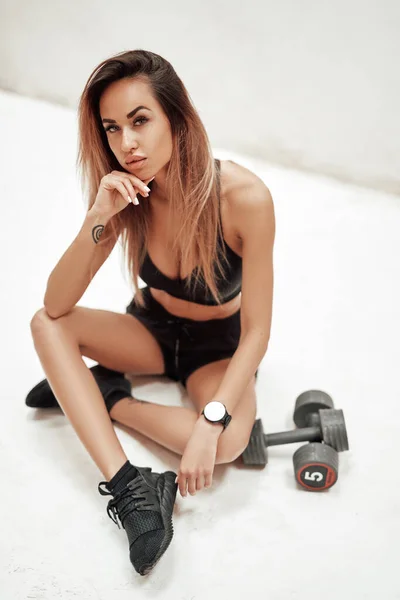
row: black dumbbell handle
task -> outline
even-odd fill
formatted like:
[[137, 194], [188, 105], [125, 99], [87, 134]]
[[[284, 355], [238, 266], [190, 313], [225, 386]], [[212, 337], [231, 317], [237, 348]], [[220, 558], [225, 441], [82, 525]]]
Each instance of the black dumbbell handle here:
[[316, 426], [301, 428], [295, 430], [268, 434], [264, 434], [264, 442], [265, 446], [281, 445], [306, 441], [313, 442], [317, 441], [318, 442], [322, 440], [322, 435], [320, 427]]

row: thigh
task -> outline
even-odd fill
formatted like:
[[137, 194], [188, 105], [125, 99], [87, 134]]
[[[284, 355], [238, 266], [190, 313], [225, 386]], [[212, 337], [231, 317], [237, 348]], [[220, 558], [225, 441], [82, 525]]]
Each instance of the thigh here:
[[178, 357], [179, 374], [182, 385], [186, 388], [188, 378], [196, 371], [207, 364], [231, 358], [235, 352], [239, 343], [241, 333], [240, 314], [240, 310], [229, 317], [222, 319], [214, 319], [206, 321], [194, 322], [186, 321], [185, 331], [182, 332]]
[[79, 306], [75, 306], [70, 312], [56, 319], [50, 318], [44, 308], [38, 311], [32, 320], [31, 324], [32, 334], [38, 338], [53, 330], [63, 327], [76, 341], [80, 348], [82, 355], [94, 360], [107, 368], [130, 374], [146, 374], [162, 375], [165, 371], [164, 357], [161, 348], [152, 332], [137, 318], [131, 314], [122, 314], [110, 311]]

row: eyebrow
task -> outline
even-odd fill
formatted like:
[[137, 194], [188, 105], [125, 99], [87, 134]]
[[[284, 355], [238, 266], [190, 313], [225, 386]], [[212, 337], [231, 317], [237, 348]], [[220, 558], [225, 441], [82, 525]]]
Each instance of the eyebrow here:
[[[149, 108], [142, 105], [141, 105], [137, 107], [132, 111], [125, 116], [129, 119], [135, 115], [140, 109], [150, 110]], [[116, 123], [116, 121], [112, 119], [102, 119], [102, 122], [105, 123]]]

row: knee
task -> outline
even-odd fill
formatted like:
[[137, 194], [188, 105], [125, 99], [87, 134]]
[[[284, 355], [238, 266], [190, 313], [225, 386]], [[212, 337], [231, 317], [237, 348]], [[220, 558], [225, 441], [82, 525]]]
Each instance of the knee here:
[[34, 314], [30, 322], [30, 327], [32, 335], [36, 335], [44, 330], [48, 325], [56, 320], [48, 314], [45, 307], [42, 307]]
[[33, 333], [35, 331], [42, 326], [45, 320], [49, 317], [45, 308], [43, 307], [37, 311], [33, 316], [30, 322], [30, 328]]

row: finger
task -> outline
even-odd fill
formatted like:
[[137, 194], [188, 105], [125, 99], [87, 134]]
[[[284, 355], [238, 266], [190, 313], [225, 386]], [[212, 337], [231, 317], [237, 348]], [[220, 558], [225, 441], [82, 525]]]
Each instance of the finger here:
[[[147, 187], [145, 183], [137, 177], [129, 173], [117, 171], [111, 171], [111, 175], [117, 178], [122, 181], [130, 180], [133, 185], [139, 192], [143, 196], [148, 195]], [[136, 196], [136, 191], [135, 194]]]
[[180, 493], [182, 497], [186, 496], [186, 480], [184, 476], [180, 475], [178, 475], [176, 481], [178, 484], [178, 488]]
[[196, 490], [199, 491], [203, 489], [204, 487], [205, 482], [205, 478], [204, 474], [199, 474], [196, 481]]
[[127, 189], [130, 197], [132, 200], [133, 201], [136, 196], [137, 193], [130, 180], [129, 179], [125, 179], [123, 182]]
[[136, 193], [134, 189], [132, 194], [132, 185], [130, 189], [126, 185], [128, 180], [121, 177], [121, 178], [117, 177], [113, 174], [109, 174], [109, 185], [113, 187], [116, 190], [120, 192], [120, 193], [127, 202], [133, 202], [138, 205], [139, 203], [136, 197]]
[[205, 475], [205, 488], [210, 488], [212, 484], [212, 474], [210, 473]]
[[[121, 195], [126, 201], [128, 203], [130, 202], [129, 197], [128, 191], [125, 185], [121, 181], [117, 181], [114, 185], [115, 185], [115, 189], [120, 192]], [[134, 198], [132, 198], [132, 201], [134, 201]]]
[[133, 175], [127, 174], [127, 176], [134, 186], [139, 192], [142, 196], [148, 196], [149, 193], [147, 189], [147, 185], [141, 180]]
[[183, 481], [181, 487], [181, 494], [182, 498], [186, 498], [187, 494], [187, 479], [183, 479]]
[[180, 491], [182, 497], [187, 497], [188, 494], [187, 493], [188, 480], [185, 478], [181, 480]]
[[189, 476], [188, 483], [188, 490], [191, 495], [195, 495], [196, 493], [196, 487], [197, 475], [195, 474], [193, 474]]

